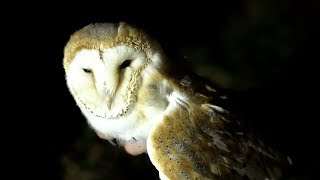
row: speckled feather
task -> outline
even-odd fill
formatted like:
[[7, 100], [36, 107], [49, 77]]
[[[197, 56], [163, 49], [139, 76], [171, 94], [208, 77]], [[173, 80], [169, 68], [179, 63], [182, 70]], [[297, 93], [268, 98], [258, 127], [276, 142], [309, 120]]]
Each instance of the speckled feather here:
[[[240, 123], [233, 118], [227, 108], [228, 100], [225, 95], [220, 93], [211, 83], [201, 78], [194, 75], [187, 75], [178, 81], [173, 82], [166, 88], [173, 89], [182, 89], [181, 93], [188, 97], [192, 97], [184, 101], [180, 99], [176, 108], [165, 115], [163, 120], [152, 133], [150, 139], [153, 141], [152, 146], [155, 152], [154, 161], [166, 177], [170, 179], [242, 179], [246, 177], [249, 179], [277, 179], [281, 177], [281, 169], [282, 163], [279, 154], [266, 147], [261, 140], [257, 139], [243, 131]], [[179, 88], [173, 86], [180, 86]]]

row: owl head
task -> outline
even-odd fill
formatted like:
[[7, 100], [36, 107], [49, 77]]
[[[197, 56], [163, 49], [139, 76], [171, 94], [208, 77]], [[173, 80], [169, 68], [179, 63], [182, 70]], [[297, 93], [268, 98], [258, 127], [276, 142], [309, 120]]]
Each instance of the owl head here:
[[[67, 85], [77, 104], [93, 128], [113, 138], [119, 138], [125, 140], [132, 139], [132, 134], [139, 136], [139, 132], [144, 133], [143, 129], [149, 128], [139, 126], [139, 121], [144, 121], [144, 116], [148, 116], [145, 111], [148, 105], [145, 101], [148, 96], [151, 104], [149, 94], [156, 86], [157, 82], [161, 79], [160, 70], [163, 69], [165, 57], [159, 44], [140, 29], [122, 22], [117, 24], [105, 23], [90, 24], [72, 34], [64, 49], [64, 54], [63, 65], [65, 70]], [[161, 104], [158, 101], [154, 104]], [[150, 114], [154, 110], [149, 110]], [[127, 134], [131, 133], [130, 138]], [[145, 104], [145, 109], [142, 105]], [[144, 122], [142, 124], [149, 124]]]

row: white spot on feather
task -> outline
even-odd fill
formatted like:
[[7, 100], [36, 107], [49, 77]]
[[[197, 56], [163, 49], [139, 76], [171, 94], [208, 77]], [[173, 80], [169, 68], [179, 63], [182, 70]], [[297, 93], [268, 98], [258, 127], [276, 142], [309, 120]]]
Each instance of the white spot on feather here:
[[210, 86], [206, 84], [205, 87], [207, 90], [212, 92], [216, 92], [216, 90]]
[[206, 106], [212, 108], [217, 111], [223, 113], [225, 113], [228, 112], [221, 107], [215, 105], [209, 104], [202, 104], [202, 106]]
[[292, 159], [288, 156], [287, 155], [287, 159], [290, 165], [292, 165], [293, 164]]

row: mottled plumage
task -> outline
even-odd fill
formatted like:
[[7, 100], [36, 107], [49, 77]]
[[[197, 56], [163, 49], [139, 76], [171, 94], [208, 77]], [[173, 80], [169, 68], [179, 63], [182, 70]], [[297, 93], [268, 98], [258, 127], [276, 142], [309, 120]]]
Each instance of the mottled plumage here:
[[129, 143], [133, 144], [146, 143], [150, 159], [159, 172], [162, 179], [241, 179], [245, 177], [252, 179], [279, 179], [282, 173], [281, 168], [283, 164], [288, 164], [287, 160], [263, 144], [263, 142], [253, 135], [246, 133], [228, 107], [227, 97], [210, 82], [194, 74], [177, 61], [168, 59], [158, 43], [140, 29], [124, 23], [118, 24], [91, 24], [74, 33], [65, 47], [64, 64], [67, 83], [71, 93], [88, 121], [89, 125], [96, 131], [103, 134], [108, 140], [117, 139], [121, 144]]

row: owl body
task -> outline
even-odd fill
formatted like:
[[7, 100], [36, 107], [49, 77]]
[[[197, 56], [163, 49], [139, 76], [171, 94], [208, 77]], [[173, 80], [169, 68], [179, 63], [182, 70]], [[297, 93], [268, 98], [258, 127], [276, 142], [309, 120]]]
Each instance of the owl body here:
[[245, 176], [251, 179], [276, 179], [280, 177], [282, 160], [278, 154], [269, 149], [259, 140], [244, 132], [237, 121], [233, 119], [228, 110], [224, 105], [227, 100], [210, 82], [190, 72], [177, 62], [168, 59], [158, 43], [140, 29], [124, 23], [114, 24], [91, 24], [74, 33], [65, 47], [64, 58], [64, 67], [66, 74], [67, 85], [77, 104], [86, 118], [89, 125], [96, 131], [103, 134], [110, 140], [115, 139], [121, 144], [146, 144], [148, 154], [152, 163], [158, 169], [161, 179], [240, 179]]

